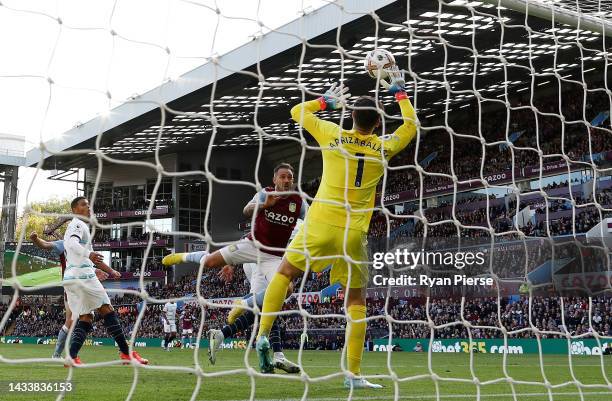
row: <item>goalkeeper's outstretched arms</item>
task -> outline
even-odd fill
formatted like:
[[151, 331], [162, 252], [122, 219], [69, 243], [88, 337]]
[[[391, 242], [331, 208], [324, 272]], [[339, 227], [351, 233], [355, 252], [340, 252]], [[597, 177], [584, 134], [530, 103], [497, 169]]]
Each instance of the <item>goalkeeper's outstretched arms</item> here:
[[338, 125], [332, 122], [320, 119], [314, 114], [318, 111], [329, 109], [338, 109], [344, 106], [346, 101], [351, 95], [347, 93], [349, 88], [342, 86], [337, 88], [337, 84], [333, 84], [325, 93], [324, 96], [314, 100], [304, 102], [294, 106], [291, 110], [291, 117], [314, 137], [317, 142], [323, 146], [327, 146], [328, 139], [337, 137], [341, 129]]
[[384, 147], [389, 158], [400, 152], [416, 137], [418, 121], [416, 112], [409, 99], [405, 90], [405, 82], [402, 75], [396, 65], [387, 71], [391, 82], [381, 79], [380, 84], [394, 96], [400, 107], [403, 123], [393, 134], [385, 138]]

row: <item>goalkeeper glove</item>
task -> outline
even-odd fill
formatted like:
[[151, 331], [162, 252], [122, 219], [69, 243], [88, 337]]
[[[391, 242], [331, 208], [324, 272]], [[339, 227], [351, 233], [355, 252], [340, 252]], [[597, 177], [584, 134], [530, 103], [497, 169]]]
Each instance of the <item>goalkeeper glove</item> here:
[[386, 79], [381, 79], [380, 82], [381, 86], [389, 91], [389, 93], [393, 95], [397, 98], [399, 94], [403, 94], [402, 98], [406, 98], [405, 89], [405, 81], [402, 72], [398, 69], [397, 65], [393, 65], [393, 66], [386, 70], [388, 77], [389, 81]]
[[351, 95], [348, 92], [349, 88], [345, 86], [337, 87], [337, 83], [334, 83], [325, 93], [319, 100], [321, 104], [321, 110], [325, 110], [328, 106], [331, 109], [338, 109], [343, 107], [348, 99]]

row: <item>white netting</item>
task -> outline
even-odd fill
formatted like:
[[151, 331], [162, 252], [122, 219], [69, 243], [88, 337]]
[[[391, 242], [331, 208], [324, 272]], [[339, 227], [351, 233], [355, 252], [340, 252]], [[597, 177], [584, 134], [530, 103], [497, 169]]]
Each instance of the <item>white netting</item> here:
[[[0, 18], [36, 17], [43, 24], [55, 23], [45, 71], [30, 74], [2, 68], [0, 82], [35, 81], [46, 87], [35, 151], [27, 155], [43, 169], [85, 168], [85, 192], [99, 217], [92, 219], [92, 234], [100, 244], [126, 236], [127, 245], [111, 250], [119, 265], [138, 272], [139, 290], [108, 289], [138, 313], [121, 321], [131, 329], [131, 340], [157, 333], [159, 306], [170, 299], [195, 304], [197, 341], [204, 340], [207, 329], [220, 326], [230, 306], [210, 300], [231, 298], [249, 292], [236, 278], [232, 287], [217, 288], [219, 280], [202, 266], [176, 286], [146, 287], [145, 273], [157, 268], [165, 246], [212, 249], [236, 241], [235, 218], [244, 200], [266, 185], [272, 165], [287, 160], [297, 165], [297, 192], [311, 203], [317, 187], [319, 146], [296, 123], [288, 120], [290, 106], [321, 96], [332, 82], [344, 82], [354, 95], [375, 95], [386, 107], [382, 133], [390, 133], [402, 121], [393, 99], [367, 77], [361, 63], [367, 51], [380, 47], [392, 51], [406, 76], [407, 90], [420, 119], [419, 137], [387, 165], [380, 189], [382, 205], [375, 208], [369, 235], [371, 253], [401, 248], [424, 237], [495, 238], [526, 246], [536, 237], [552, 240], [565, 236], [582, 239], [591, 228], [598, 227], [605, 238], [612, 202], [610, 181], [612, 93], [608, 84], [610, 4], [604, 1], [436, 1], [333, 2], [315, 10], [298, 3], [299, 20], [279, 28], [266, 26], [264, 15], [276, 5], [259, 0], [254, 15], [225, 14], [222, 2], [172, 1], [155, 24], [165, 27], [155, 40], [117, 28], [122, 2], [113, 3], [104, 26], [66, 23], [61, 7], [49, 10], [2, 4]], [[508, 277], [492, 263], [488, 272], [497, 280], [494, 298], [415, 298], [412, 289], [393, 287], [368, 290], [368, 338], [387, 351], [385, 362], [368, 352], [364, 356], [364, 376], [388, 386], [379, 393], [338, 392], [335, 388], [347, 372], [342, 338], [347, 320], [341, 300], [325, 299], [323, 282], [329, 277], [310, 274], [299, 284], [298, 299], [318, 294], [318, 301], [287, 303], [296, 313], [283, 313], [287, 344], [299, 345], [295, 359], [303, 369], [301, 375], [277, 375], [265, 380], [247, 350], [239, 365], [208, 366], [199, 347], [177, 364], [164, 362], [162, 353], [149, 367], [132, 366], [128, 399], [137, 398], [142, 371], [192, 374], [190, 398], [253, 399], [264, 388], [263, 398], [344, 399], [607, 399], [612, 391], [609, 357], [602, 355], [603, 345], [612, 343], [612, 305], [604, 295], [589, 297], [541, 295], [529, 274], [526, 260], [519, 276]], [[139, 48], [153, 51], [161, 68], [161, 88], [130, 98], [124, 105], [70, 131], [67, 138], [47, 142], [48, 126], [76, 106], [74, 101], [64, 109], [54, 96], [59, 89], [99, 94], [105, 110], [121, 103], [112, 86], [113, 60]], [[101, 32], [112, 37], [101, 85], [64, 85], [54, 63], [68, 33]], [[189, 13], [206, 15], [207, 48], [187, 54], [171, 45], [169, 21], [183, 15], [198, 30]], [[0, 320], [0, 334], [18, 330], [34, 336], [17, 300], [32, 289], [13, 284], [15, 291]], [[218, 43], [234, 33], [223, 22], [251, 24], [252, 41], [232, 53], [217, 55]], [[406, 370], [412, 359], [392, 353], [393, 345], [412, 345], [419, 338], [426, 352], [422, 369]], [[11, 357], [11, 348], [1, 347], [0, 363], [31, 366], [32, 372], [52, 361], [41, 356]], [[565, 339], [564, 374], [552, 370], [547, 348], [551, 338]], [[536, 362], [508, 355], [518, 338], [536, 339]], [[311, 361], [309, 347], [343, 349], [333, 360], [334, 370]], [[182, 77], [171, 78], [171, 65], [196, 59], [208, 64]], [[454, 372], [458, 360], [444, 361], [437, 357], [450, 348], [470, 354]], [[15, 256], [33, 251], [22, 228], [13, 247]], [[316, 115], [340, 123], [350, 119], [350, 107], [341, 112], [325, 111]], [[227, 383], [240, 377], [247, 392], [236, 397], [227, 391]], [[471, 349], [490, 351], [492, 343], [502, 355], [485, 363]], [[128, 213], [120, 223], [111, 223], [111, 213], [146, 210], [146, 219]], [[129, 242], [147, 242], [143, 252], [128, 254]], [[550, 257], [536, 246], [525, 259]], [[10, 276], [21, 274], [17, 257], [11, 259]], [[60, 216], [26, 208], [25, 216]], [[171, 225], [163, 228], [156, 217], [173, 216]], [[585, 375], [583, 353], [596, 354], [586, 361], [592, 372]], [[41, 190], [32, 180], [25, 196]], [[334, 383], [322, 397], [316, 393], [327, 383]], [[86, 363], [93, 367], [120, 363], [113, 362]], [[76, 373], [72, 367], [64, 377], [70, 381]], [[515, 368], [524, 363], [533, 373]], [[24, 300], [36, 308], [36, 297]], [[609, 279], [608, 258], [603, 275]], [[206, 394], [206, 383], [217, 391]], [[600, 294], [611, 289], [609, 280]], [[242, 338], [253, 341], [255, 332]]]

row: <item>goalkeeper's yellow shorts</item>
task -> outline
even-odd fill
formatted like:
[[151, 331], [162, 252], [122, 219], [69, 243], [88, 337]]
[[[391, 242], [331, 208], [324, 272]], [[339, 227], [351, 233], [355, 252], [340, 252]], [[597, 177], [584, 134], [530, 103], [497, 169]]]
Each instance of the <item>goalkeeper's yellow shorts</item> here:
[[306, 271], [307, 267], [313, 272], [320, 272], [331, 265], [330, 284], [339, 283], [348, 288], [365, 288], [368, 282], [367, 245], [366, 233], [359, 230], [348, 229], [346, 244], [346, 255], [354, 261], [363, 263], [348, 263], [344, 258], [345, 253], [343, 245], [345, 237], [345, 228], [306, 219], [305, 223], [300, 227], [296, 235], [287, 248], [285, 255], [286, 260], [300, 270]]

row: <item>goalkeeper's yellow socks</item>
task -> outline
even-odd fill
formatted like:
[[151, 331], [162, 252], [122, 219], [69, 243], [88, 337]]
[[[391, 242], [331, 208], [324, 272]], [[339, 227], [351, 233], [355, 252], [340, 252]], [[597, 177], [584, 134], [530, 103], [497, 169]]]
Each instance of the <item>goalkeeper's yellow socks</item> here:
[[276, 315], [264, 315], [267, 313], [276, 312], [280, 311], [284, 302], [290, 282], [289, 278], [279, 273], [275, 273], [275, 274], [267, 288], [264, 299], [262, 311], [264, 314], [261, 318], [259, 327], [258, 336], [269, 336], [272, 326], [276, 318]]
[[365, 320], [360, 322], [355, 322], [355, 320], [365, 319], [366, 315], [366, 305], [352, 305], [347, 308], [348, 315], [351, 319], [351, 321], [347, 327], [346, 339], [347, 347], [347, 354], [348, 370], [357, 376], [360, 375], [360, 369], [367, 325]]

